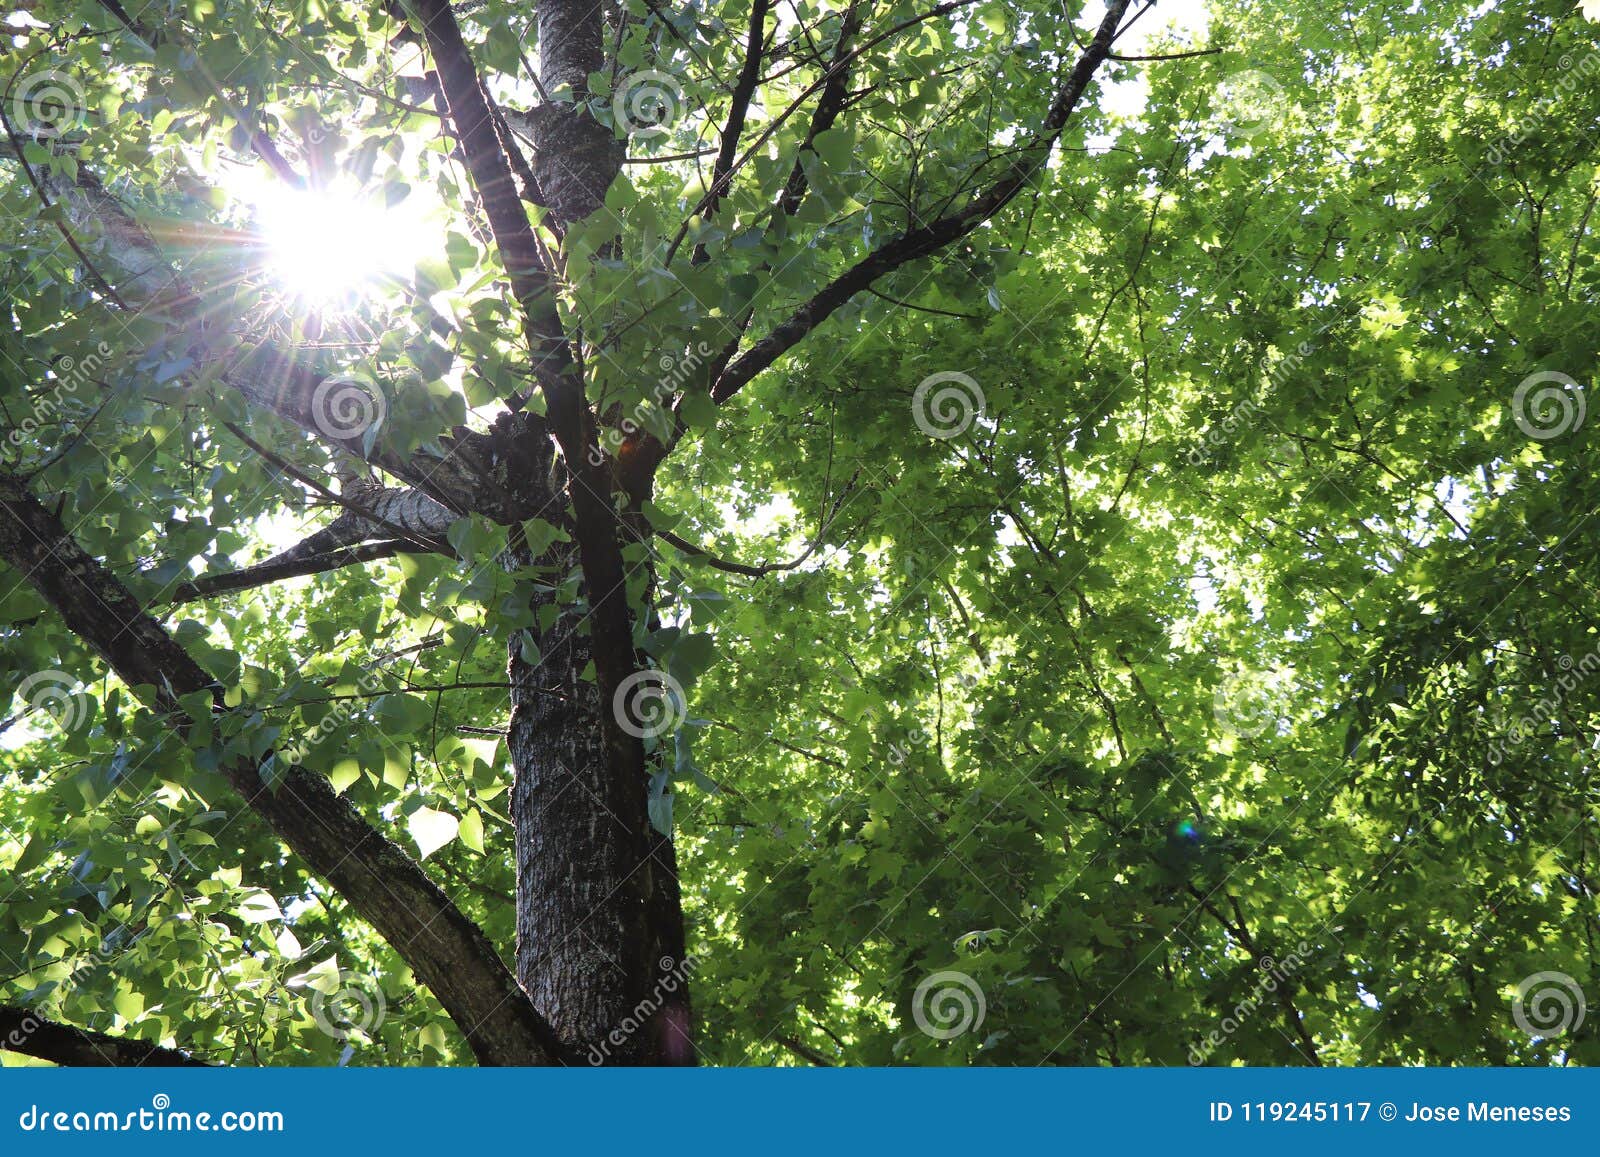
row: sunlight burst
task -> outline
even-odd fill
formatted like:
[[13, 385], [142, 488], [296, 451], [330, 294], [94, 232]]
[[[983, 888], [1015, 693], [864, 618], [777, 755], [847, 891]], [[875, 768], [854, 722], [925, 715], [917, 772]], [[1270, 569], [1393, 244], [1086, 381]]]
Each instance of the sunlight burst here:
[[338, 184], [320, 189], [298, 189], [271, 180], [254, 182], [244, 197], [254, 206], [255, 224], [263, 249], [263, 266], [296, 303], [318, 310], [347, 306], [412, 271], [424, 231], [415, 216], [386, 207], [380, 196]]

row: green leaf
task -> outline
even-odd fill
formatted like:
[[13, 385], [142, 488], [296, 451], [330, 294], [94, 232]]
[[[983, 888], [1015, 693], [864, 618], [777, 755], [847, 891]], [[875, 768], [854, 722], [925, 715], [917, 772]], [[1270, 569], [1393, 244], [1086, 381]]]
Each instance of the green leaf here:
[[329, 781], [336, 794], [342, 795], [359, 779], [361, 771], [360, 760], [347, 757], [335, 764], [328, 774]]
[[419, 695], [404, 693], [392, 693], [381, 697], [378, 706], [379, 719], [388, 735], [395, 736], [405, 736], [418, 732], [431, 723], [435, 711], [430, 701]]
[[652, 827], [662, 835], [671, 838], [672, 832], [673, 794], [671, 790], [671, 772], [663, 771], [651, 776], [647, 805], [649, 820]]
[[484, 829], [481, 815], [477, 809], [466, 809], [460, 820], [458, 833], [463, 845], [481, 854], [485, 852]]
[[420, 859], [425, 859], [455, 839], [459, 833], [460, 823], [454, 815], [424, 807], [411, 813], [407, 820], [408, 831], [417, 847]]
[[342, 974], [339, 967], [337, 955], [332, 955], [306, 971], [289, 977], [285, 981], [286, 986], [293, 989], [304, 988], [330, 997], [338, 992], [342, 983]]
[[235, 909], [240, 918], [248, 923], [262, 923], [282, 919], [282, 913], [276, 900], [269, 893], [257, 891], [248, 894], [239, 901]]

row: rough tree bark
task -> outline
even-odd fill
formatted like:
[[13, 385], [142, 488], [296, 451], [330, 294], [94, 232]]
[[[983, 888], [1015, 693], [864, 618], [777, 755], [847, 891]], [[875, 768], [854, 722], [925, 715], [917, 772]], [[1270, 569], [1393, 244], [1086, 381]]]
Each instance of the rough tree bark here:
[[[509, 744], [515, 771], [511, 808], [516, 831], [518, 978], [569, 1045], [596, 1064], [678, 1064], [693, 1063], [682, 920], [673, 846], [648, 823], [646, 777], [619, 773], [605, 740], [614, 707], [582, 673], [594, 657], [586, 615], [561, 607], [549, 627], [538, 633], [540, 660], [529, 664], [515, 640], [508, 650], [513, 702]], [[610, 131], [584, 109], [588, 75], [603, 65], [604, 24], [601, 7], [582, 0], [551, 0], [538, 7], [541, 76], [548, 91], [573, 97], [545, 107], [533, 122], [534, 170], [554, 223], [561, 228], [598, 210], [622, 166], [623, 150]], [[559, 577], [579, 566], [577, 551], [560, 544], [539, 563]], [[617, 535], [618, 523], [587, 530]]]
[[[569, 1046], [595, 1063], [680, 1063], [691, 1058], [683, 984], [669, 994], [658, 966], [670, 973], [681, 959], [681, 918], [676, 903], [661, 902], [676, 893], [672, 859], [652, 840], [647, 818], [646, 781], [620, 782], [612, 774], [604, 740], [605, 704], [593, 680], [580, 677], [591, 658], [581, 614], [568, 606], [540, 636], [540, 660], [529, 664], [514, 643], [509, 664], [513, 701], [509, 746], [515, 773], [510, 811], [516, 826], [518, 978]], [[539, 597], [534, 610], [553, 604]]]
[[51, 1021], [26, 1008], [0, 1005], [0, 1047], [50, 1061], [56, 1065], [80, 1067], [210, 1067], [208, 1063], [177, 1049], [168, 1048], [140, 1040], [124, 1038]]
[[[692, 1064], [685, 977], [681, 968], [682, 922], [670, 844], [653, 834], [648, 821], [646, 764], [640, 738], [621, 727], [613, 701], [622, 682], [642, 666], [632, 641], [635, 617], [622, 558], [623, 524], [610, 465], [590, 451], [597, 444], [582, 377], [554, 308], [551, 286], [510, 169], [509, 142], [498, 135], [479, 76], [445, 0], [419, 0], [417, 10], [448, 113], [523, 314], [537, 382], [546, 400], [548, 436], [533, 423], [518, 447], [518, 478], [531, 486], [556, 442], [562, 456], [548, 476], [559, 478], [566, 501], [552, 504], [546, 519], [562, 526], [571, 538], [537, 560], [513, 556], [513, 565], [537, 564], [553, 589], [573, 570], [581, 572], [585, 603], [556, 607], [549, 592], [533, 596], [533, 610], [555, 618], [535, 631], [538, 661], [527, 660], [519, 637], [510, 640], [508, 664], [513, 703], [509, 742], [514, 769], [512, 803], [517, 869], [517, 977], [571, 1050], [607, 1064]], [[560, 230], [598, 209], [623, 160], [622, 146], [586, 109], [587, 77], [603, 63], [605, 23], [601, 7], [586, 0], [547, 0], [537, 9], [541, 77], [553, 100], [533, 116], [534, 176], [551, 225]]]

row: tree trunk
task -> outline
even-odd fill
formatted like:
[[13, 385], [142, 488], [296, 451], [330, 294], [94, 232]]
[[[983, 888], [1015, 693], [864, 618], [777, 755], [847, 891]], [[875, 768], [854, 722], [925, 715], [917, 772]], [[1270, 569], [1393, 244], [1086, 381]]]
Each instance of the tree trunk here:
[[[530, 665], [516, 639], [508, 650], [513, 705], [509, 746], [515, 773], [510, 809], [517, 836], [517, 977], [572, 1052], [594, 1064], [693, 1064], [684, 937], [673, 844], [648, 824], [646, 779], [621, 783], [609, 768], [603, 731], [606, 710], [594, 681], [580, 678], [591, 657], [580, 608], [565, 607], [548, 629], [536, 632], [541, 655]], [[542, 562], [564, 575], [576, 563], [570, 546], [558, 546]], [[533, 606], [550, 605], [554, 595], [539, 594]]]
[[[538, 560], [556, 587], [582, 563], [585, 604], [561, 606], [549, 589], [532, 596], [538, 657], [525, 658], [520, 633], [510, 641], [508, 666], [513, 695], [509, 745], [515, 774], [511, 802], [517, 869], [517, 977], [571, 1051], [595, 1064], [693, 1064], [681, 909], [672, 844], [648, 824], [648, 768], [637, 737], [611, 717], [610, 694], [642, 665], [631, 641], [626, 570], [620, 551], [611, 468], [589, 459], [594, 442], [582, 375], [555, 318], [520, 204], [504, 204], [510, 173], [488, 156], [474, 173], [481, 194], [498, 208], [497, 240], [530, 248], [524, 257], [506, 256], [525, 309], [549, 431], [561, 445], [569, 484], [547, 513], [571, 538]], [[536, 9], [541, 88], [551, 98], [534, 111], [532, 174], [552, 225], [562, 228], [597, 212], [622, 164], [625, 146], [586, 108], [588, 77], [604, 66], [605, 25], [602, 7], [589, 0], [543, 0]], [[447, 99], [469, 157], [496, 153], [469, 60], [445, 8], [427, 26]], [[517, 451], [546, 462], [551, 448], [542, 433]], [[465, 140], [469, 125], [483, 140]]]

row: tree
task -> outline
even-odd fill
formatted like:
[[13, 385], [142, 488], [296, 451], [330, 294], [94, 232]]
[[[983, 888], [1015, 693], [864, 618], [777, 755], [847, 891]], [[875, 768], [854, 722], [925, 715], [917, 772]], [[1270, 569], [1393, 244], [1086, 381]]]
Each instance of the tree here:
[[[29, 10], [8, 70], [4, 201], [21, 243], [6, 254], [3, 662], [18, 692], [0, 851], [16, 882], [0, 908], [7, 1048], [60, 1063], [415, 1059], [428, 1062], [1182, 1063], [1587, 1058], [1580, 993], [1595, 981], [1588, 735], [1595, 710], [1587, 516], [1594, 508], [1581, 382], [1592, 369], [1594, 32], [1577, 11], [1353, 4], [1334, 28], [1316, 6], [1217, 7], [1204, 39], [1118, 51], [1149, 5], [826, 4], [458, 3], [130, 6], [106, 0]], [[288, 287], [239, 173], [268, 173], [307, 241], [339, 251], [372, 222], [406, 267], [339, 286]], [[1149, 85], [1142, 114], [1103, 108], [1107, 76]], [[1537, 1022], [1552, 974], [1572, 1016]]]

